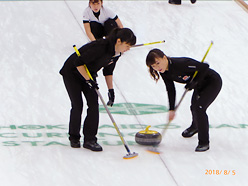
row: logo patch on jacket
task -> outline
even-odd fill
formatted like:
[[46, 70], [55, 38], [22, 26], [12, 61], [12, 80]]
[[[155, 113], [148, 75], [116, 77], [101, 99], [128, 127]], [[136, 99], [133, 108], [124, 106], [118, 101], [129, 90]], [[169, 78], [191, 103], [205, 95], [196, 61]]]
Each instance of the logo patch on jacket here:
[[185, 81], [186, 81], [191, 77], [189, 76], [184, 76], [182, 79]]

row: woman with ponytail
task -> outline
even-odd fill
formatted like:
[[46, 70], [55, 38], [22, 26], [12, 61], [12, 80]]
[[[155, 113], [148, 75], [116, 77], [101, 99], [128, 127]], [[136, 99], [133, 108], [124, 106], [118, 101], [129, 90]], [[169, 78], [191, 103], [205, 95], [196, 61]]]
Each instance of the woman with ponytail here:
[[[198, 145], [195, 150], [197, 152], [201, 152], [205, 151], [209, 149], [209, 124], [208, 117], [206, 112], [211, 103], [215, 100], [221, 89], [222, 85], [222, 81], [220, 76], [217, 72], [212, 69], [210, 69], [208, 64], [200, 62], [190, 58], [184, 57], [169, 57], [164, 54], [161, 50], [157, 49], [152, 49], [148, 54], [146, 60], [146, 64], [148, 67], [151, 77], [157, 82], [161, 76], [166, 86], [169, 102], [169, 121], [173, 120], [175, 116], [175, 107], [176, 91], [174, 83], [175, 82], [186, 84], [185, 89], [190, 90], [194, 90], [191, 101], [192, 122], [190, 127], [183, 131], [182, 136], [186, 138], [192, 137], [194, 134], [198, 133]], [[199, 73], [194, 77], [196, 71]]]
[[[99, 122], [99, 113], [98, 96], [95, 89], [98, 89], [98, 85], [96, 81], [97, 73], [101, 68], [105, 68], [109, 66], [120, 57], [121, 53], [128, 51], [132, 45], [135, 45], [136, 41], [136, 37], [130, 29], [126, 28], [115, 28], [106, 39], [98, 39], [87, 44], [78, 49], [81, 55], [79, 58], [76, 53], [73, 53], [65, 62], [59, 73], [63, 76], [63, 80], [71, 102], [71, 107], [69, 127], [69, 138], [71, 147], [76, 148], [80, 148], [81, 146], [80, 141], [81, 117], [83, 109], [83, 104], [82, 93], [83, 93], [87, 102], [88, 109], [87, 110], [87, 115], [84, 121], [83, 128], [84, 142], [82, 147], [95, 151], [102, 151], [102, 147], [97, 142], [97, 134]], [[86, 65], [94, 80], [91, 80], [87, 73], [84, 65]], [[109, 101], [113, 104], [114, 100], [114, 94]]]

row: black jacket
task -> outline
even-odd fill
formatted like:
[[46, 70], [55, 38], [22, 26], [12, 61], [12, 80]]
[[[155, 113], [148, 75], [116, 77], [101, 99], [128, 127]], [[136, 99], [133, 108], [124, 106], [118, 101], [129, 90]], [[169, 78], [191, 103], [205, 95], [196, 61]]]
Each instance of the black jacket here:
[[97, 72], [103, 67], [105, 67], [104, 71], [104, 75], [112, 75], [115, 65], [116, 61], [118, 60], [119, 56], [115, 57], [113, 57], [115, 54], [115, 44], [110, 41], [106, 39], [101, 39], [94, 41], [87, 44], [78, 49], [81, 55], [79, 58], [76, 53], [73, 53], [65, 62], [61, 70], [60, 69], [60, 74], [64, 76], [70, 75], [75, 72], [78, 73], [76, 67], [83, 65], [86, 65], [90, 72], [93, 77], [95, 76], [96, 77]]
[[186, 84], [191, 81], [192, 78], [195, 72], [198, 71], [197, 75], [195, 76], [194, 81], [198, 82], [196, 88], [200, 89], [200, 88], [204, 86], [207, 80], [208, 81], [213, 77], [212, 75], [218, 73], [211, 69], [210, 69], [208, 64], [204, 63], [200, 63], [200, 62], [193, 59], [184, 57], [178, 58], [176, 58], [168, 57], [168, 71], [163, 72], [165, 73], [160, 73], [160, 74], [163, 79], [166, 86], [167, 91], [169, 100], [169, 110], [174, 110], [175, 108], [175, 102], [176, 92], [175, 88], [174, 81], [177, 82]]

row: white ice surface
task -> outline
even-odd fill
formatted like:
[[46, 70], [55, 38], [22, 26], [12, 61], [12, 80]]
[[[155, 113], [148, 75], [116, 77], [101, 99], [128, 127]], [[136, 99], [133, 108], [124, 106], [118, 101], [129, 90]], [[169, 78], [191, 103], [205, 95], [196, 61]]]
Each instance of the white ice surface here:
[[[116, 98], [116, 103], [138, 103], [164, 105], [168, 105], [165, 87], [161, 80], [157, 84], [150, 78], [145, 65], [145, 58], [149, 50], [155, 47], [162, 49], [168, 56], [185, 56], [194, 58], [200, 61], [203, 57], [211, 41], [215, 42], [206, 59], [210, 66], [221, 74], [223, 81], [223, 88], [217, 99], [210, 107], [208, 111], [211, 127], [210, 131], [211, 143], [210, 150], [204, 153], [195, 153], [194, 149], [197, 144], [197, 135], [190, 139], [183, 139], [180, 134], [191, 123], [191, 114], [189, 108], [191, 93], [188, 93], [177, 112], [177, 116], [166, 133], [160, 146], [163, 153], [159, 155], [151, 154], [146, 151], [146, 147], [135, 144], [134, 139], [134, 134], [143, 128], [139, 125], [152, 125], [151, 129], [161, 131], [157, 126], [167, 123], [167, 114], [129, 115], [113, 115], [132, 151], [138, 152], [139, 156], [134, 159], [126, 160], [122, 159], [126, 151], [114, 129], [103, 127], [105, 125], [113, 126], [107, 114], [101, 113], [99, 133], [106, 133], [114, 135], [98, 136], [99, 142], [104, 148], [103, 152], [97, 153], [82, 149], [73, 149], [68, 146], [67, 134], [70, 103], [61, 78], [58, 72], [69, 55], [74, 52], [72, 45], [80, 46], [89, 41], [83, 31], [82, 16], [83, 9], [88, 5], [87, 1], [24, 1], [18, 2], [0, 1], [1, 18], [0, 41], [0, 111], [0, 184], [6, 186], [54, 186], [85, 185], [94, 186], [155, 185], [162, 186], [166, 185], [173, 186], [216, 186], [223, 185], [228, 186], [247, 185], [248, 159], [247, 103], [248, 79], [247, 72], [248, 52], [248, 14], [233, 1], [200, 1], [193, 5], [187, 0], [180, 6], [169, 5], [166, 1], [107, 1], [103, 4], [116, 12], [125, 26], [131, 28], [137, 36], [137, 43], [144, 43], [165, 40], [164, 44], [153, 45], [131, 49], [120, 58], [116, 67], [114, 79]], [[107, 99], [107, 89], [101, 72], [100, 71], [98, 81], [102, 95]], [[182, 85], [176, 84], [178, 101], [184, 90]], [[207, 170], [222, 171], [220, 175], [206, 175]], [[59, 127], [51, 130], [50, 125], [56, 125]], [[225, 175], [223, 171], [230, 171], [229, 175]], [[29, 126], [38, 127], [32, 130]]]

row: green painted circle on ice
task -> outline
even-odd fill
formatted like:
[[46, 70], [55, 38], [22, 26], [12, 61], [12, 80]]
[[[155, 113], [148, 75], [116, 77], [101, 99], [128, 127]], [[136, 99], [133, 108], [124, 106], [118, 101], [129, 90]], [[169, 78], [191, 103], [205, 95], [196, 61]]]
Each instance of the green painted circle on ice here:
[[[118, 104], [114, 104], [112, 107], [108, 107], [111, 114], [115, 114], [130, 115], [139, 115], [152, 114], [168, 112], [168, 110], [166, 106], [160, 105], [149, 104], [131, 103], [116, 103]], [[103, 105], [100, 105], [99, 108], [100, 113], [106, 113], [106, 111]]]

